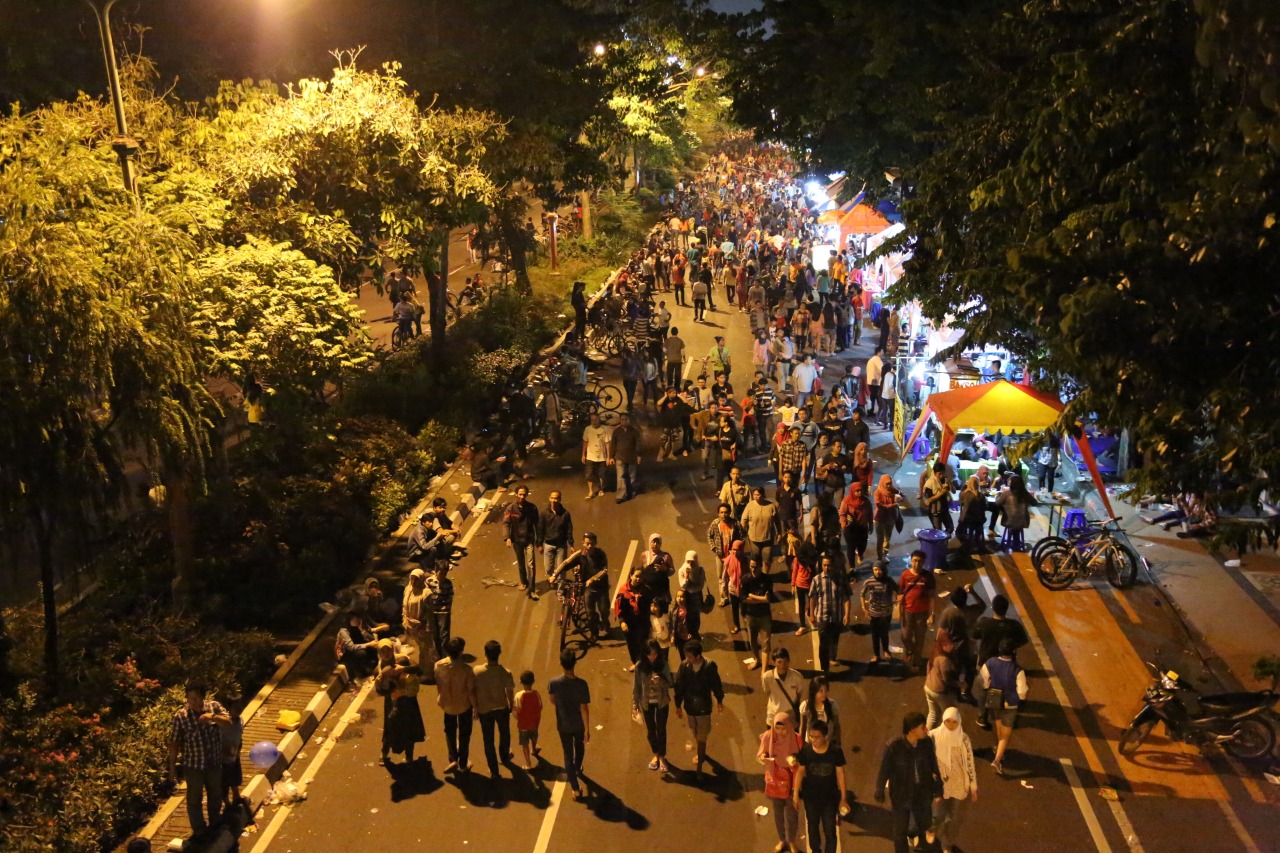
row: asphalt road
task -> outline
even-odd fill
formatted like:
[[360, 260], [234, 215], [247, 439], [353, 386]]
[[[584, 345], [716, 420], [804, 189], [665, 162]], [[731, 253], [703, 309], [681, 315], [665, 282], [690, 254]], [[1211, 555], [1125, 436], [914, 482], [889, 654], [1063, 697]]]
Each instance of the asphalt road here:
[[[306, 800], [274, 825], [272, 813], [259, 816], [259, 832], [241, 845], [244, 850], [323, 851], [386, 849], [420, 844], [433, 851], [509, 851], [772, 850], [773, 819], [753, 812], [768, 803], [754, 754], [765, 711], [758, 673], [745, 668], [746, 644], [730, 638], [727, 610], [717, 609], [703, 624], [704, 643], [726, 682], [725, 712], [715, 716], [709, 749], [713, 773], [701, 783], [691, 774], [686, 729], [673, 715], [669, 727], [671, 776], [649, 771], [645, 733], [630, 718], [631, 678], [622, 641], [612, 638], [589, 650], [577, 669], [592, 685], [591, 740], [586, 751], [587, 800], [575, 804], [563, 785], [553, 712], [548, 706], [542, 725], [543, 765], [531, 774], [509, 766], [495, 784], [485, 770], [478, 725], [472, 741], [473, 775], [446, 775], [441, 716], [429, 685], [420, 696], [429, 738], [419, 751], [429, 760], [407, 769], [377, 767], [382, 701], [372, 693], [332, 712], [327, 729], [347, 718], [342, 735], [326, 747]], [[1035, 640], [1018, 658], [1029, 671], [1032, 695], [1015, 732], [1003, 779], [989, 769], [994, 737], [974, 725], [975, 709], [961, 706], [978, 757], [979, 799], [971, 806], [958, 844], [964, 851], [1266, 851], [1280, 849], [1280, 826], [1271, 789], [1252, 772], [1156, 737], [1132, 760], [1120, 758], [1114, 746], [1148, 683], [1142, 661], [1156, 655], [1194, 681], [1202, 670], [1188, 655], [1176, 620], [1150, 586], [1119, 592], [1094, 584], [1052, 594], [1037, 583], [1026, 559], [996, 555], [939, 576], [941, 590], [974, 581], [987, 599], [995, 591], [1005, 591]], [[715, 504], [696, 457], [657, 464], [650, 446], [640, 469], [645, 491], [633, 501], [616, 506], [611, 496], [587, 502], [575, 451], [531, 462], [531, 499], [543, 506], [551, 489], [562, 490], [578, 531], [596, 530], [611, 562], [610, 581], [616, 587], [621, 566], [641, 551], [650, 532], [661, 532], [676, 559], [693, 548], [712, 564], [702, 537]], [[871, 801], [882, 745], [899, 732], [904, 711], [924, 709], [921, 677], [897, 681], [893, 672], [869, 671], [870, 639], [859, 626], [842, 638], [834, 696], [842, 710], [849, 787], [858, 803], [841, 829], [841, 848], [875, 853], [892, 850], [888, 809]], [[470, 555], [455, 574], [454, 629], [475, 656], [488, 638], [502, 642], [506, 667], [533, 670], [545, 700], [547, 681], [558, 673], [554, 594], [532, 604], [511, 586], [486, 581], [516, 581], [514, 560], [495, 518], [472, 522]], [[749, 337], [744, 316], [723, 309], [695, 328], [688, 310], [672, 308], [692, 355], [704, 354], [722, 328], [735, 358], [734, 379], [741, 383], [749, 365]], [[809, 676], [815, 656], [812, 636], [798, 637], [786, 630], [795, 607], [786, 594], [775, 610], [776, 639]], [[892, 574], [900, 574], [922, 519], [911, 516], [893, 551]], [[761, 458], [746, 463], [747, 480], [764, 483], [770, 479]], [[877, 476], [897, 467], [884, 446], [876, 448]], [[914, 469], [902, 468], [899, 483], [914, 484]], [[1103, 785], [1119, 793], [1115, 802], [1100, 795]]]

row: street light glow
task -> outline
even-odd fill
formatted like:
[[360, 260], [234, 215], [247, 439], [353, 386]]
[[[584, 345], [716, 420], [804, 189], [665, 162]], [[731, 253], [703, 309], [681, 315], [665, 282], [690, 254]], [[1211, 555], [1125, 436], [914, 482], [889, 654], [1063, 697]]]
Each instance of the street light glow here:
[[706, 72], [705, 68], [701, 66], [697, 67], [695, 72], [697, 77], [701, 77], [705, 76]]
[[597, 43], [593, 49], [595, 56], [603, 56], [606, 51], [606, 46], [602, 43]]

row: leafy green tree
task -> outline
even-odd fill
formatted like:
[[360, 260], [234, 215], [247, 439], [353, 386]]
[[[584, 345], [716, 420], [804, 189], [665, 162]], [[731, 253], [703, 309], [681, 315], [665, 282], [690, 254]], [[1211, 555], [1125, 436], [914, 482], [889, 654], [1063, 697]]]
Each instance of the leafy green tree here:
[[445, 346], [444, 278], [438, 275], [440, 250], [450, 228], [477, 219], [497, 193], [484, 164], [486, 150], [504, 134], [492, 116], [471, 110], [422, 110], [392, 64], [375, 73], [357, 69], [354, 54], [342, 54], [330, 80], [305, 79], [282, 95], [270, 85], [225, 84], [213, 104], [218, 109], [203, 136], [194, 136], [195, 151], [232, 202], [224, 238], [233, 243], [249, 233], [290, 242], [314, 260], [334, 269], [344, 283], [353, 284], [368, 270], [381, 280], [383, 258], [429, 274], [431, 328], [436, 348]]
[[197, 302], [190, 317], [205, 351], [202, 360], [213, 374], [241, 383], [250, 375], [273, 389], [274, 405], [284, 404], [295, 408], [323, 400], [326, 387], [340, 383], [343, 375], [366, 364], [371, 353], [362, 315], [336, 281], [332, 272], [286, 244], [251, 236], [243, 244], [233, 247], [217, 246], [196, 261], [193, 272], [198, 283]]
[[[45, 628], [45, 666], [48, 689], [57, 692], [58, 670], [56, 537], [78, 535], [120, 501], [126, 488], [125, 455], [138, 451], [154, 462], [201, 459], [207, 451], [211, 401], [205, 392], [186, 317], [193, 286], [184, 272], [197, 244], [184, 226], [200, 219], [197, 200], [166, 192], [139, 213], [123, 188], [104, 131], [110, 119], [99, 103], [84, 100], [24, 114], [14, 113], [0, 123], [0, 221], [0, 409], [0, 517], [33, 538], [39, 560]], [[188, 185], [179, 174], [173, 174], [144, 187]]]

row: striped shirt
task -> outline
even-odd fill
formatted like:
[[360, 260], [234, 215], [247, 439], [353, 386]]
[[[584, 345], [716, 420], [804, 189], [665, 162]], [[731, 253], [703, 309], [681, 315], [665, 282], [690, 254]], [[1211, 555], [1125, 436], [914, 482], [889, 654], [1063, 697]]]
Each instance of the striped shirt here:
[[810, 589], [809, 598], [811, 618], [814, 625], [821, 627], [843, 624], [844, 613], [843, 609], [848, 597], [847, 589], [835, 576], [828, 573], [820, 573], [813, 578]]

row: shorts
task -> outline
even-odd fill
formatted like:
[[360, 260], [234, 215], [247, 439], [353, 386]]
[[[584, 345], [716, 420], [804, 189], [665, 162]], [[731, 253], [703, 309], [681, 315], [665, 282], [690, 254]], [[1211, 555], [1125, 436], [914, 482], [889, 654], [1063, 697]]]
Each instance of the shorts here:
[[1006, 707], [1001, 710], [997, 719], [1005, 728], [1013, 729], [1018, 715], [1018, 707]]
[[689, 715], [687, 717], [689, 728], [695, 741], [704, 742], [708, 740], [712, 725], [710, 715], [699, 716]]
[[518, 735], [518, 741], [521, 746], [529, 745], [536, 746], [538, 739], [538, 731], [536, 730], [519, 730]]
[[748, 630], [751, 638], [755, 637], [762, 632], [766, 638], [762, 643], [767, 643], [772, 634], [772, 620], [771, 616], [747, 616], [746, 621]]
[[600, 482], [607, 464], [607, 461], [587, 461], [585, 465], [586, 479], [591, 482]]

